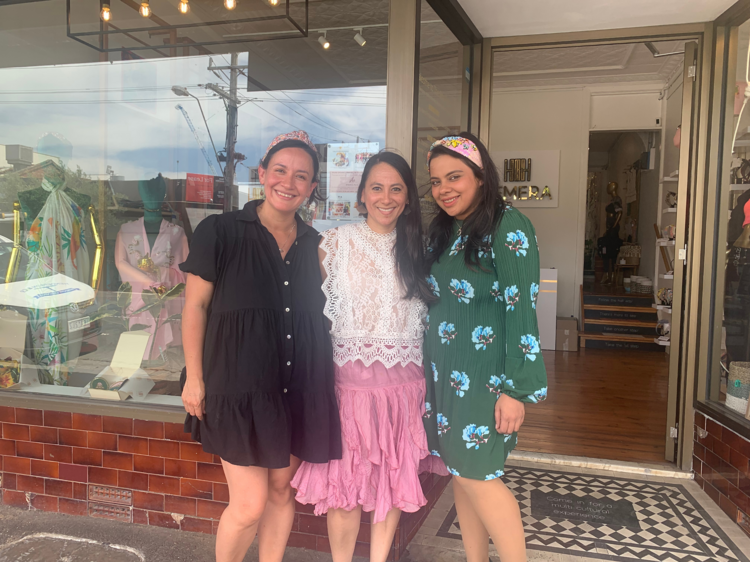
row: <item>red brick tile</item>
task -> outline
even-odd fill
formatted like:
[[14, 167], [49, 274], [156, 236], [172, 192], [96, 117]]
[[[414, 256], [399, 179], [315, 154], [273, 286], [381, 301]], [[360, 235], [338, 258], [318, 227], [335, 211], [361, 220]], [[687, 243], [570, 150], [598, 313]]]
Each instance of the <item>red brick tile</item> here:
[[72, 463], [72, 447], [48, 444], [44, 444], [44, 456], [45, 460], [55, 461], [62, 463]]
[[750, 458], [750, 441], [749, 441], [728, 429], [723, 430], [723, 437], [722, 441], [728, 445], [733, 449], [744, 455], [746, 457]]
[[313, 505], [301, 504], [297, 502], [295, 502], [295, 513], [301, 513], [314, 514], [314, 507]]
[[16, 490], [17, 475], [12, 473], [4, 473], [2, 476], [2, 489]]
[[321, 536], [327, 536], [327, 522], [325, 517], [320, 517], [312, 515], [300, 514], [299, 517], [299, 523], [298, 530], [303, 533], [311, 534]]
[[72, 429], [83, 430], [93, 432], [101, 432], [103, 427], [102, 420], [102, 416], [98, 415], [94, 415], [75, 413], [72, 416]]
[[181, 529], [184, 531], [195, 532], [199, 532], [207, 534], [212, 534], [212, 521], [209, 520], [197, 519], [189, 517], [185, 517], [181, 523]]
[[104, 451], [103, 454], [102, 466], [104, 467], [127, 471], [133, 471], [133, 455], [129, 453], [123, 453], [108, 451]]
[[180, 458], [183, 460], [188, 460], [211, 463], [214, 455], [204, 452], [201, 445], [197, 443], [184, 443], [180, 443]]
[[[316, 538], [316, 550], [320, 552], [324, 552], [329, 553], [331, 552], [330, 544], [327, 538], [328, 537], [320, 536]], [[356, 545], [355, 548], [356, 550]]]
[[164, 474], [168, 476], [172, 476], [184, 478], [196, 478], [196, 473], [197, 463], [189, 461], [184, 461], [172, 459], [165, 459], [165, 463]]
[[59, 464], [55, 462], [33, 459], [35, 460], [31, 460], [30, 471], [31, 475], [49, 478], [59, 478]]
[[143, 472], [151, 474], [156, 474], [163, 475], [165, 463], [163, 458], [138, 455], [134, 455], [133, 460], [133, 467], [136, 472]]
[[316, 550], [316, 536], [302, 533], [292, 532], [289, 537], [287, 544], [288, 547], [301, 548], [312, 550]]
[[2, 432], [3, 430], [3, 438], [5, 439], [19, 441], [30, 441], [29, 426], [20, 425], [8, 423], [3, 423]]
[[705, 481], [704, 490], [715, 503], [719, 505], [721, 494], [709, 481]]
[[4, 406], [0, 406], [0, 422], [15, 423], [16, 419], [15, 418], [15, 408], [11, 407]]
[[60, 445], [66, 445], [85, 448], [88, 447], [88, 443], [87, 432], [85, 431], [69, 429], [59, 429], [59, 441]]
[[212, 499], [212, 483], [193, 479], [181, 478], [180, 496], [191, 497], [205, 499]]
[[707, 417], [706, 424], [706, 430], [712, 435], [719, 440], [722, 440], [722, 435], [723, 427], [719, 424]]
[[2, 495], [4, 504], [16, 507], [20, 507], [28, 509], [28, 505], [25, 492], [15, 491], [4, 489]]
[[746, 495], [750, 496], [750, 479], [747, 474], [740, 474], [738, 481], [738, 488]]
[[73, 450], [73, 463], [76, 464], [91, 466], [102, 466], [102, 451], [97, 449], [93, 449], [74, 447]]
[[138, 473], [126, 471], [118, 471], [118, 487], [135, 490], [148, 491], [148, 475], [143, 473]]
[[706, 450], [705, 458], [704, 462], [714, 470], [720, 472], [722, 463], [720, 458], [715, 454], [712, 451]]
[[133, 523], [138, 524], [144, 525], [148, 525], [148, 512], [144, 510], [138, 509], [133, 509], [132, 511]]
[[180, 479], [178, 478], [154, 475], [149, 475], [149, 492], [160, 493], [175, 495], [179, 495], [180, 491]]
[[61, 497], [58, 501], [58, 512], [70, 515], [76, 515], [83, 516], [87, 515], [88, 508], [88, 504], [86, 501], [82, 501]]
[[26, 458], [14, 457], [4, 457], [4, 471], [7, 472], [19, 474], [30, 474], [30, 459]]
[[58, 444], [58, 429], [50, 427], [32, 426], [30, 429], [30, 439], [35, 442], [51, 444]]
[[750, 468], [749, 462], [747, 457], [741, 453], [731, 448], [730, 453], [730, 465], [736, 468], [742, 473], [746, 473]]
[[726, 496], [722, 494], [720, 498], [719, 504], [721, 508], [733, 521], [737, 521], [737, 506]]
[[179, 513], [185, 515], [191, 515], [195, 516], [197, 508], [196, 505], [196, 499], [177, 496], [165, 495], [165, 504], [164, 511], [170, 513]]
[[213, 464], [216, 464], [221, 465], [222, 463], [221, 459], [219, 455], [213, 455]]
[[50, 411], [44, 410], [44, 424], [45, 426], [69, 429], [72, 428], [72, 413]]
[[197, 516], [206, 519], [219, 519], [224, 510], [227, 506], [225, 503], [198, 499], [197, 502]]
[[695, 441], [703, 446], [710, 451], [712, 450], [715, 439], [713, 436], [707, 433], [705, 437], [700, 437], [696, 431], [695, 437]]
[[43, 511], [54, 512], [58, 512], [58, 498], [53, 496], [41, 495], [33, 495], [31, 499], [31, 506], [35, 509]]
[[148, 440], [145, 438], [124, 436], [120, 435], [118, 438], [118, 451], [144, 455], [148, 455]]
[[192, 442], [193, 441], [191, 436], [189, 433], [185, 433], [183, 424], [171, 423], [165, 422], [164, 426], [165, 432], [165, 438], [169, 440]]
[[52, 479], [47, 479], [45, 482], [45, 494], [47, 495], [68, 498], [73, 498], [73, 483], [68, 481], [64, 481]]
[[30, 492], [37, 494], [44, 494], [45, 490], [45, 480], [42, 478], [24, 475], [17, 475], [17, 490], [21, 491]]
[[228, 485], [219, 483], [213, 483], [213, 499], [217, 501], [229, 502], [229, 494]]
[[43, 414], [42, 410], [20, 408], [16, 408], [16, 423], [20, 424], [40, 426], [43, 425]]
[[153, 511], [148, 513], [148, 525], [163, 527], [173, 529], [179, 529], [180, 527], [178, 523], [173, 519], [171, 515], [167, 513], [162, 513]]
[[89, 482], [92, 483], [113, 486], [117, 486], [118, 475], [116, 470], [96, 467], [89, 467]]
[[88, 500], [88, 485], [76, 482], [73, 482], [73, 498], [80, 500]]
[[103, 418], [103, 431], [107, 433], [114, 433], [122, 435], [133, 435], [133, 420], [128, 418], [124, 418], [105, 416]]
[[143, 437], [155, 439], [164, 439], [164, 422], [139, 420], [135, 419], [133, 426], [133, 435]]
[[693, 470], [696, 476], [697, 475], [702, 475], [703, 470], [702, 469], [703, 463], [695, 456], [693, 456]]
[[16, 444], [17, 456], [22, 457], [38, 459], [44, 459], [44, 445], [41, 443], [26, 441], [18, 441]]
[[155, 511], [164, 511], [164, 495], [137, 491], [133, 491], [133, 507]]
[[16, 445], [15, 441], [11, 441], [2, 439], [0, 439], [0, 455], [16, 456]]
[[702, 461], [705, 461], [705, 453], [706, 449], [703, 446], [696, 442], [695, 444], [694, 442], [694, 454], [696, 457]]
[[212, 520], [212, 533], [213, 535], [217, 535], [218, 533], [219, 521], [217, 520]]
[[226, 483], [226, 478], [222, 466], [202, 463], [197, 463], [197, 477], [199, 480], [203, 480], [215, 482]]
[[728, 495], [731, 501], [741, 510], [745, 512], [750, 511], [750, 498], [736, 487], [730, 484], [729, 487], [729, 493]]
[[180, 457], [180, 450], [178, 442], [150, 439], [149, 442], [149, 455], [166, 458], [179, 459]]
[[88, 467], [86, 466], [71, 464], [60, 464], [59, 469], [59, 478], [63, 480], [67, 480], [79, 482], [88, 482]]
[[705, 429], [705, 422], [706, 418], [703, 414], [699, 412], [695, 412], [694, 415], [694, 421], [695, 425], [703, 429]]
[[115, 451], [117, 450], [117, 435], [108, 433], [89, 432], [88, 437], [88, 448]]
[[728, 463], [730, 462], [730, 453], [731, 449], [730, 446], [725, 443], [719, 441], [715, 441], [714, 444], [713, 452], [719, 456], [722, 460]]

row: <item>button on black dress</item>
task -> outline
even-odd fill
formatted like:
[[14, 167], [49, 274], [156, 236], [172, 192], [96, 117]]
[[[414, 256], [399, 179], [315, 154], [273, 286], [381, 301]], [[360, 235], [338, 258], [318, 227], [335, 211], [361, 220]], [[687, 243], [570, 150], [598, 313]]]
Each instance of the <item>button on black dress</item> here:
[[257, 217], [258, 200], [246, 204], [242, 210], [208, 217], [195, 230], [187, 259], [179, 268], [214, 283], [214, 291], [207, 322], [202, 369], [206, 395], [204, 421], [187, 414], [185, 428], [206, 452], [215, 454], [234, 465], [279, 468], [289, 467], [290, 454], [314, 464], [341, 458], [341, 430], [334, 388], [332, 348], [323, 308], [325, 303], [318, 259], [318, 233], [297, 217], [297, 238], [283, 260], [274, 238]]

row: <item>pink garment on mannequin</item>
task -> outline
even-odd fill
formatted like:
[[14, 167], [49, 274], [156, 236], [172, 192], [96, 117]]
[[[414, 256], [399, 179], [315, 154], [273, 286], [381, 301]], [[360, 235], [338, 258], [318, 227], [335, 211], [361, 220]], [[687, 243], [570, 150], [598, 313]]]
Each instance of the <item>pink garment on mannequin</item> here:
[[743, 208], [744, 212], [744, 216], [745, 218], [743, 224], [743, 228], [749, 224], [750, 224], [750, 201], [746, 202]]
[[[164, 284], [168, 289], [185, 282], [185, 276], [178, 266], [187, 259], [188, 251], [188, 243], [184, 230], [179, 226], [162, 220], [159, 232], [152, 249], [149, 244], [143, 218], [123, 224], [117, 236], [115, 254], [115, 262], [123, 283], [128, 282], [132, 288], [131, 312], [145, 305], [141, 295], [143, 290], [158, 284]], [[154, 337], [155, 320], [148, 311], [132, 317], [129, 325], [142, 324], [149, 326], [146, 330], [152, 333], [143, 359], [155, 359], [169, 345], [179, 344], [181, 340], [181, 332], [178, 323], [163, 323], [170, 316], [181, 313], [184, 305], [184, 296], [180, 296], [168, 302], [161, 312], [159, 321], [163, 325], [158, 331], [150, 358], [149, 355]], [[148, 255], [159, 269], [155, 274], [142, 271], [137, 266], [139, 260]]]

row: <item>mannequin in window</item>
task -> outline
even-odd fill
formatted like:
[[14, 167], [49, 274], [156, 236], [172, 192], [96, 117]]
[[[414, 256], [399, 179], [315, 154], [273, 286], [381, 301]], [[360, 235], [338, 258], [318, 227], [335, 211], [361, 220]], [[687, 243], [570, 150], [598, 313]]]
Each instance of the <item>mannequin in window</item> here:
[[[185, 276], [177, 266], [187, 258], [188, 244], [184, 229], [163, 219], [161, 209], [166, 193], [166, 182], [160, 173], [156, 178], [139, 182], [139, 193], [144, 204], [144, 217], [122, 225], [117, 236], [115, 252], [115, 263], [123, 283], [130, 283], [132, 289], [131, 312], [143, 307], [142, 293], [144, 289], [159, 287], [170, 289], [176, 285], [185, 282]], [[156, 323], [148, 311], [130, 318], [130, 325], [143, 324], [151, 334], [143, 359], [156, 359], [171, 345], [180, 345], [181, 339], [178, 322], [165, 323], [166, 318], [182, 312], [184, 297], [180, 296], [168, 302], [162, 311], [159, 320], [161, 327], [154, 335]]]
[[620, 249], [623, 243], [620, 237], [620, 228], [623, 212], [622, 200], [618, 195], [618, 186], [616, 182], [610, 182], [607, 186], [607, 192], [610, 197], [610, 203], [605, 207], [606, 217], [606, 230], [604, 235], [598, 241], [598, 245], [599, 251], [604, 263], [604, 268], [605, 272], [602, 280], [602, 284], [608, 284], [612, 283], [614, 277], [613, 272], [615, 262]]
[[[23, 215], [26, 228], [28, 230], [46, 202], [50, 192], [44, 189], [40, 185], [32, 189], [18, 192], [18, 198]], [[49, 166], [46, 167], [44, 173], [44, 179], [55, 185], [65, 182], [65, 170], [53, 161], [49, 161]], [[91, 197], [85, 194], [78, 192], [66, 186], [61, 188], [65, 194], [69, 197], [85, 212], [89, 207], [91, 203]]]

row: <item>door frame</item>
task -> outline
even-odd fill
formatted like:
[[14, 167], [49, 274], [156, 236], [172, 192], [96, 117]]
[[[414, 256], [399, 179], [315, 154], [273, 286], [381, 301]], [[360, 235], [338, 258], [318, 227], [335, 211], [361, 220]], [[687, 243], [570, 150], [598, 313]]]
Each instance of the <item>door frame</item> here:
[[[712, 76], [714, 23], [701, 23], [612, 30], [511, 37], [487, 38], [482, 41], [481, 72], [474, 77], [479, 95], [478, 119], [480, 139], [489, 145], [492, 90], [493, 77], [492, 72], [493, 56], [496, 51], [538, 49], [670, 40], [695, 41], [695, 86], [690, 107], [683, 106], [683, 124], [687, 116], [690, 131], [687, 136], [683, 125], [680, 161], [679, 199], [685, 207], [677, 212], [682, 217], [675, 249], [685, 247], [687, 261], [679, 263], [675, 258], [675, 299], [678, 303], [673, 307], [672, 328], [672, 344], [669, 365], [669, 383], [664, 458], [684, 470], [690, 470], [692, 466], [694, 401], [698, 354], [697, 336], [700, 311], [701, 266], [685, 268], [685, 264], [700, 264], [703, 252], [702, 237], [694, 235], [697, 227], [703, 226], [702, 215], [707, 178], [706, 169], [708, 144], [705, 130], [710, 114], [710, 80], [702, 78]], [[578, 225], [579, 253], [584, 250], [583, 229]], [[579, 222], [585, 215], [585, 209], [579, 209]], [[671, 436], [671, 428], [676, 428], [677, 438]], [[683, 90], [683, 103], [686, 95]], [[585, 200], [580, 204], [585, 207]]]

